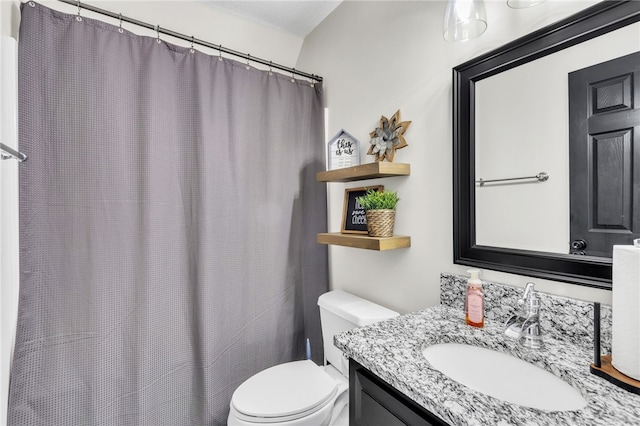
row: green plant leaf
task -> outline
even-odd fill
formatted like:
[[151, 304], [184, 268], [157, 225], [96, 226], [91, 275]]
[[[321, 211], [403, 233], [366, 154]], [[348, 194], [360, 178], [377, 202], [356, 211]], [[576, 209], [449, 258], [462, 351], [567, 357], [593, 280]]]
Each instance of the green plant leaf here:
[[395, 210], [399, 198], [396, 191], [380, 191], [373, 189], [368, 189], [365, 195], [357, 197], [357, 201], [365, 211], [369, 210], [386, 209]]

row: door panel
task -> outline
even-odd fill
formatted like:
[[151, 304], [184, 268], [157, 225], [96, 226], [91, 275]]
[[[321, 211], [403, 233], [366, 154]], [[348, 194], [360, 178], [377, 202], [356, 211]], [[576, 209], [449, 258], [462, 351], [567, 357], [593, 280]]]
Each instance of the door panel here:
[[[640, 51], [633, 54], [582, 69], [569, 74], [570, 160], [570, 245], [572, 253], [611, 258], [613, 244], [632, 244], [633, 239], [640, 238], [640, 104]], [[573, 244], [583, 239], [584, 244]]]
[[589, 185], [593, 192], [589, 195], [592, 200], [589, 225], [591, 229], [615, 229], [632, 232], [631, 217], [632, 188], [630, 184], [633, 178], [631, 156], [631, 132], [625, 131], [594, 136], [591, 141], [593, 147], [592, 168], [593, 166], [592, 181]]

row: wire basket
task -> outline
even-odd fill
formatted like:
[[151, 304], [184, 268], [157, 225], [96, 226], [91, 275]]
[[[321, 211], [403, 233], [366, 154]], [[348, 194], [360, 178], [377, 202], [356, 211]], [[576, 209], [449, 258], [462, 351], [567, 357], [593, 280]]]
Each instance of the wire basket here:
[[368, 235], [371, 237], [393, 237], [393, 232], [395, 220], [395, 210], [368, 210], [365, 212], [366, 216]]

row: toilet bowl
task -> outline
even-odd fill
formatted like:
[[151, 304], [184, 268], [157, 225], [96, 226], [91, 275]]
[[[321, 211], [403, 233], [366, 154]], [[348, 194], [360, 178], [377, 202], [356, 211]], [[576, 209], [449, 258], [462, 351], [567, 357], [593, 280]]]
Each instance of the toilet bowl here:
[[336, 290], [321, 295], [318, 301], [320, 308], [326, 365], [320, 366], [309, 360], [295, 361], [273, 366], [254, 375], [241, 384], [235, 391], [231, 399], [228, 426], [255, 426], [263, 424], [273, 426], [348, 426], [348, 367], [342, 354], [333, 344], [333, 336], [344, 331], [370, 324], [399, 315], [398, 313], [340, 290]]

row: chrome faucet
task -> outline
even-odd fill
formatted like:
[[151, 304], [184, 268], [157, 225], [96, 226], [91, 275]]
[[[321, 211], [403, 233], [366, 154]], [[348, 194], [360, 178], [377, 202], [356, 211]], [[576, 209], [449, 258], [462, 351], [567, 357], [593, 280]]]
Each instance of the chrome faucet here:
[[516, 340], [521, 345], [528, 348], [539, 349], [543, 347], [542, 332], [539, 319], [540, 304], [540, 300], [534, 289], [534, 283], [529, 282], [526, 285], [522, 298], [518, 300], [518, 304], [522, 306], [522, 313], [516, 313], [506, 321], [504, 332], [507, 336]]

